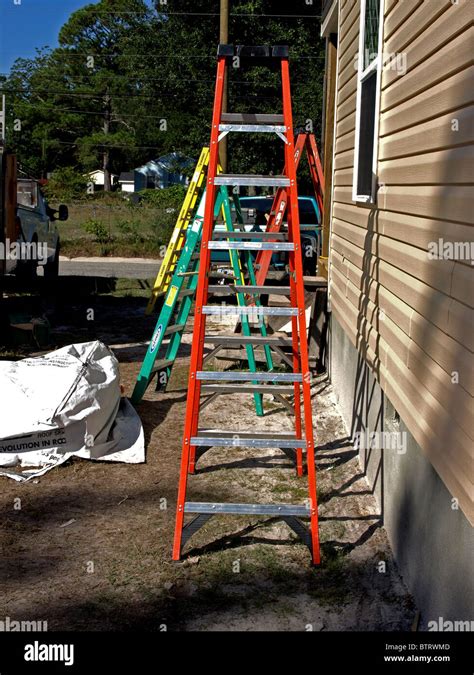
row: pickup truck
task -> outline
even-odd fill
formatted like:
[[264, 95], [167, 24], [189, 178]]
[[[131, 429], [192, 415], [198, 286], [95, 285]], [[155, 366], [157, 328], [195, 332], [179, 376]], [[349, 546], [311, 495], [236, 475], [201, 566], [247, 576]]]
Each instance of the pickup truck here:
[[[321, 218], [316, 199], [310, 196], [299, 196], [298, 199], [304, 273], [310, 275], [316, 275], [317, 256], [321, 253]], [[271, 211], [273, 203], [273, 196], [244, 196], [239, 198], [245, 229], [249, 231], [257, 231], [261, 229], [265, 229], [266, 217]], [[282, 269], [287, 263], [287, 253], [273, 253], [271, 266], [275, 269]], [[215, 263], [228, 262], [228, 252], [215, 250], [212, 254], [211, 260]]]
[[23, 251], [29, 251], [27, 259], [23, 254], [20, 260], [7, 260], [6, 273], [15, 271], [18, 276], [30, 280], [35, 279], [38, 265], [44, 265], [44, 278], [51, 280], [58, 277], [60, 244], [58, 229], [54, 221], [66, 221], [68, 217], [68, 206], [60, 205], [57, 211], [50, 208], [42, 192], [40, 185], [36, 180], [28, 178], [17, 178], [17, 196], [16, 223], [18, 235], [18, 244], [23, 247]]

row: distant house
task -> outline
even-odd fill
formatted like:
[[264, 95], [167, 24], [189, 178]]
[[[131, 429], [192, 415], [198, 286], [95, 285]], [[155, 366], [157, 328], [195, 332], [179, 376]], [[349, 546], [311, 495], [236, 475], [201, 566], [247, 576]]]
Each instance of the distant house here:
[[175, 184], [188, 185], [189, 180], [186, 174], [195, 167], [195, 160], [179, 153], [175, 152], [163, 156], [155, 160], [152, 160], [130, 172], [122, 172], [118, 180], [120, 186], [123, 192], [136, 192], [146, 189], [163, 189]]
[[134, 171], [131, 172], [122, 172], [119, 177], [118, 181], [120, 188], [122, 192], [135, 192]]
[[[84, 175], [94, 186], [94, 191], [100, 191], [104, 189], [104, 170], [96, 170]], [[112, 186], [118, 177], [112, 174], [111, 176], [111, 180]]]

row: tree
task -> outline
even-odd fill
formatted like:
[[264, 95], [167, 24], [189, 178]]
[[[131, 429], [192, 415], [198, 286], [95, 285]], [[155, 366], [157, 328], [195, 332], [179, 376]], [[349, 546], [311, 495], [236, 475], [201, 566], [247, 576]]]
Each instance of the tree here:
[[151, 20], [151, 13], [142, 0], [102, 0], [98, 5], [90, 4], [73, 13], [59, 33], [59, 48], [55, 50], [54, 57], [63, 63], [64, 84], [79, 93], [84, 89], [91, 93], [101, 124], [100, 132], [95, 126], [90, 134], [78, 138], [79, 156], [89, 166], [94, 155], [101, 154], [104, 174], [104, 191], [111, 190], [111, 150], [113, 146], [133, 147], [135, 143], [133, 128], [123, 111], [127, 106], [122, 102], [135, 94], [135, 82], [128, 62], [129, 50], [128, 36], [131, 32], [138, 34]]

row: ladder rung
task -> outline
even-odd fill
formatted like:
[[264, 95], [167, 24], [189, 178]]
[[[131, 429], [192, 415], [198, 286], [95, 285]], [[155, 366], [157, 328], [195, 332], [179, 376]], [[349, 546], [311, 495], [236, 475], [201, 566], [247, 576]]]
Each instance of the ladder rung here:
[[268, 384], [254, 385], [255, 384], [247, 385], [215, 384], [203, 385], [201, 387], [201, 394], [206, 394], [217, 393], [221, 394], [242, 393], [259, 393], [272, 395], [277, 394], [283, 395], [284, 394], [290, 395], [294, 394], [294, 386], [274, 385], [270, 386]]
[[221, 118], [221, 123], [238, 124], [277, 124], [284, 125], [284, 117], [282, 114], [248, 113], [222, 113]]
[[168, 327], [165, 331], [164, 336], [165, 336], [179, 332], [180, 332], [185, 328], [185, 324], [177, 324], [169, 326]]
[[194, 296], [195, 292], [195, 290], [191, 289], [185, 289], [178, 294], [178, 299], [181, 299], [185, 297]]
[[280, 504], [250, 504], [228, 503], [185, 502], [184, 509], [185, 513], [215, 514], [220, 513], [242, 515], [250, 515], [289, 516], [310, 517], [310, 508], [304, 505]]
[[258, 241], [254, 242], [250, 241], [231, 242], [225, 241], [208, 241], [208, 248], [211, 250], [256, 250], [279, 251], [291, 251], [295, 250], [294, 242], [266, 242]]
[[208, 288], [209, 293], [217, 294], [240, 293], [258, 293], [272, 295], [279, 295], [290, 296], [290, 287], [280, 286], [274, 286], [242, 285], [222, 285], [209, 285]]
[[215, 230], [213, 234], [214, 239], [252, 239], [259, 240], [274, 239], [275, 241], [280, 240], [287, 240], [287, 232], [278, 232], [256, 231], [252, 232], [240, 231], [221, 231]]
[[235, 316], [250, 316], [254, 318], [258, 318], [264, 316], [298, 316], [298, 309], [291, 307], [274, 307], [252, 306], [247, 307], [237, 306], [211, 306], [207, 305], [202, 307], [203, 314], [208, 315]]
[[198, 436], [191, 437], [190, 444], [194, 446], [207, 446], [211, 447], [216, 446], [251, 447], [270, 448], [307, 448], [307, 443], [305, 438], [297, 439], [295, 434], [280, 434], [276, 432], [249, 432], [221, 430], [198, 430]]
[[219, 125], [219, 132], [235, 132], [258, 133], [286, 133], [286, 126], [282, 125], [266, 124], [255, 124], [225, 123]]
[[199, 274], [199, 271], [190, 271], [186, 272], [181, 272], [176, 275], [179, 277], [187, 277], [194, 276]]
[[280, 175], [273, 176], [271, 175], [243, 174], [220, 174], [214, 177], [214, 185], [227, 185], [258, 186], [274, 186], [287, 187], [290, 185], [290, 181], [288, 177]]
[[302, 373], [287, 373], [265, 372], [231, 371], [196, 371], [196, 380], [208, 380], [245, 381], [278, 382], [296, 382], [300, 383], [304, 380]]
[[160, 371], [169, 366], [173, 365], [174, 361], [175, 360], [166, 359], [162, 359], [164, 360], [157, 360], [154, 365], [152, 370], [152, 374]]
[[249, 344], [258, 345], [273, 345], [281, 347], [292, 347], [292, 339], [290, 338], [257, 335], [245, 336], [234, 335], [230, 336], [220, 335], [206, 335], [204, 342], [210, 344], [221, 344], [224, 346], [237, 346]]

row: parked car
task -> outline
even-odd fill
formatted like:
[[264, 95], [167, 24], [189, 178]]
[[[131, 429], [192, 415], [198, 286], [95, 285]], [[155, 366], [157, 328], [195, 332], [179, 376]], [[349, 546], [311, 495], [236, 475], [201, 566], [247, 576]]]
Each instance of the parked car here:
[[[320, 234], [321, 218], [316, 199], [310, 196], [298, 196], [299, 211], [304, 272], [310, 275], [314, 275], [316, 270], [317, 258], [320, 252], [322, 244]], [[239, 198], [244, 224], [247, 231], [257, 231], [265, 228], [267, 217], [271, 211], [273, 203], [273, 196], [245, 196]], [[271, 265], [276, 269], [282, 269], [287, 263], [288, 257], [287, 253], [273, 253]], [[211, 260], [215, 263], [228, 262], [228, 251], [213, 250]]]
[[[56, 221], [65, 221], [68, 217], [68, 209], [66, 205], [61, 204], [57, 211], [50, 208], [38, 182], [29, 178], [18, 178], [17, 185], [17, 207], [16, 214], [19, 233], [18, 242], [31, 245], [30, 250], [32, 254], [28, 259], [22, 259], [18, 262], [13, 260], [8, 261], [6, 270], [7, 274], [15, 271], [17, 275], [30, 279], [35, 278], [38, 264], [44, 264], [44, 277], [51, 280], [58, 276], [59, 270], [60, 239]], [[37, 252], [41, 250], [43, 254], [39, 256]]]

